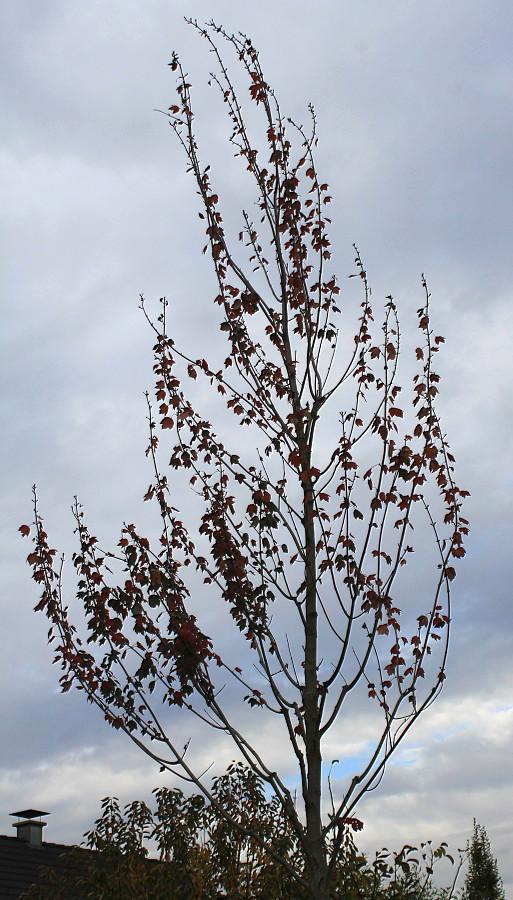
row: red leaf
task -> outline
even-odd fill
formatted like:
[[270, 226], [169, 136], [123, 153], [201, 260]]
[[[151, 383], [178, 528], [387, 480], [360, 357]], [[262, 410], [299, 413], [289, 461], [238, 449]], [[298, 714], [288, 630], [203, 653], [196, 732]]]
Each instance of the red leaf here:
[[337, 819], [337, 824], [342, 825], [346, 825], [350, 827], [354, 831], [359, 831], [363, 829], [364, 825], [362, 821], [354, 817], [345, 817]]
[[30, 533], [30, 526], [26, 525], [23, 525], [18, 529], [22, 536], [28, 536]]
[[465, 549], [461, 546], [457, 546], [459, 547], [454, 547], [451, 552], [453, 556], [458, 558], [462, 558], [466, 553]]
[[161, 422], [161, 427], [164, 429], [169, 429], [173, 428], [174, 424], [174, 421], [172, 417], [166, 416]]

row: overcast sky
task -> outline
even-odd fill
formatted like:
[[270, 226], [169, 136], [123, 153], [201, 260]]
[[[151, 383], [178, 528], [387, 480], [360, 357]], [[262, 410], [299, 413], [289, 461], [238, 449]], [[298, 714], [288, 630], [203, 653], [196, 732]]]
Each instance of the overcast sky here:
[[[406, 330], [422, 300], [421, 273], [426, 273], [432, 294], [432, 317], [447, 341], [437, 366], [444, 379], [440, 409], [457, 459], [459, 484], [471, 491], [469, 551], [454, 586], [454, 625], [447, 684], [438, 702], [419, 723], [378, 790], [360, 805], [365, 849], [430, 839], [464, 845], [475, 819], [486, 827], [509, 893], [513, 899], [512, 818], [513, 677], [512, 672], [512, 408], [513, 60], [513, 7], [505, 2], [469, 0], [318, 2], [263, 0], [257, 4], [168, 0], [19, 0], [3, 6], [0, 38], [3, 142], [0, 152], [2, 255], [2, 601], [0, 791], [0, 832], [11, 833], [10, 811], [30, 806], [52, 811], [45, 839], [77, 843], [96, 816], [102, 796], [116, 793], [123, 802], [148, 796], [160, 776], [123, 735], [113, 733], [79, 693], [59, 694], [43, 619], [32, 612], [38, 596], [25, 561], [28, 549], [16, 529], [31, 518], [31, 485], [36, 481], [53, 546], [73, 552], [71, 502], [76, 493], [84, 503], [93, 531], [112, 547], [122, 522], [143, 520], [142, 498], [150, 477], [145, 464], [146, 428], [144, 390], [152, 388], [151, 336], [137, 305], [141, 291], [151, 301], [165, 294], [172, 302], [175, 329], [184, 340], [211, 341], [209, 301], [215, 290], [198, 223], [196, 194], [172, 132], [157, 111], [173, 103], [174, 78], [166, 64], [177, 49], [193, 83], [204, 162], [221, 158], [228, 137], [222, 104], [207, 83], [210, 60], [201, 39], [183, 21], [184, 14], [250, 33], [287, 116], [306, 123], [308, 102], [315, 104], [319, 130], [318, 167], [332, 190], [334, 266], [342, 284], [352, 269], [352, 242], [358, 243], [372, 284], [375, 302], [393, 293]], [[217, 171], [219, 193], [227, 192], [235, 216], [239, 174], [235, 163]]]

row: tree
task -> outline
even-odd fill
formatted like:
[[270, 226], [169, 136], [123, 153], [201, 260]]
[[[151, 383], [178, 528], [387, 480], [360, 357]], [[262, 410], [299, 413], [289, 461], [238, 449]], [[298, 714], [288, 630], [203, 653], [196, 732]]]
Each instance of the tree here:
[[465, 881], [463, 892], [464, 900], [504, 900], [504, 891], [502, 881], [498, 871], [497, 860], [492, 856], [490, 844], [485, 828], [474, 821], [472, 837], [468, 848], [469, 866]]
[[[257, 840], [242, 833], [229, 823], [199, 793], [186, 797], [180, 789], [162, 788], [154, 791], [156, 803], [154, 812], [141, 801], [132, 801], [121, 810], [117, 797], [102, 800], [102, 812], [93, 829], [85, 834], [88, 850], [78, 848], [64, 856], [60, 871], [42, 870], [38, 884], [27, 891], [26, 900], [53, 900], [61, 896], [83, 900], [184, 900], [216, 900], [221, 897], [237, 900], [305, 900], [309, 893], [267, 855]], [[433, 867], [437, 859], [448, 857], [445, 842], [435, 850], [428, 841], [419, 848], [407, 845], [398, 853], [384, 849], [376, 854], [372, 864], [357, 849], [352, 836], [348, 833], [331, 882], [333, 896], [350, 900], [382, 898], [389, 900], [431, 900], [437, 896], [432, 884]], [[272, 839], [281, 854], [301, 865], [301, 854], [296, 836], [292, 832], [276, 798], [266, 800], [263, 782], [248, 767], [231, 763], [226, 773], [213, 781], [213, 796], [240, 822], [251, 822], [254, 832]], [[147, 859], [145, 842], [154, 839], [161, 860]]]
[[[211, 81], [220, 88], [232, 127], [230, 142], [256, 187], [258, 223], [244, 210], [238, 243], [225, 227], [208, 165], [200, 163], [189, 81], [176, 54], [169, 66], [177, 75], [177, 99], [166, 114], [195, 178], [217, 283], [216, 300], [229, 351], [220, 367], [176, 346], [168, 330], [165, 298], [157, 320], [140, 304], [155, 335], [156, 413], [148, 398], [150, 438], [147, 453], [155, 474], [144, 500], [156, 502], [163, 526], [158, 542], [152, 543], [131, 524], [124, 524], [117, 551], [101, 552], [77, 501], [74, 506], [79, 549], [73, 558], [78, 578], [76, 595], [85, 610], [87, 645], [69, 614], [55, 551], [51, 549], [35, 498], [34, 549], [27, 558], [43, 591], [38, 607], [49, 617], [64, 691], [75, 685], [163, 769], [182, 776], [203, 793], [230, 825], [257, 841], [312, 898], [326, 900], [348, 829], [361, 825], [352, 815], [361, 797], [379, 783], [388, 760], [418, 718], [440, 693], [445, 675], [450, 618], [450, 587], [467, 529], [449, 447], [435, 408], [439, 379], [432, 364], [444, 338], [434, 335], [429, 318], [429, 293], [425, 280], [411, 395], [403, 405], [397, 376], [400, 335], [397, 308], [391, 296], [386, 299], [381, 327], [375, 323], [367, 275], [357, 250], [353, 274], [362, 290], [352, 339], [346, 324], [340, 333], [339, 285], [331, 270], [327, 209], [331, 197], [315, 166], [316, 122], [312, 108], [310, 131], [285, 119], [250, 40], [211, 24], [203, 28], [194, 23], [219, 66]], [[181, 737], [161, 720], [157, 697], [192, 715], [227, 738], [279, 805], [300, 848], [299, 865], [215, 798], [208, 778], [195, 771]], [[335, 786], [322, 770], [327, 738], [335, 733], [352, 697], [367, 704], [376, 730], [371, 749], [348, 784]], [[244, 729], [236, 704], [252, 706], [255, 716], [276, 717], [298, 773], [299, 801], [287, 780], [269, 761], [267, 749]], [[249, 80], [249, 96], [263, 118], [261, 143], [253, 139], [219, 46], [225, 40]], [[229, 619], [241, 640], [228, 651], [206, 625], [206, 604], [218, 604], [222, 635]], [[209, 406], [218, 412], [216, 429], [202, 410], [194, 384], [188, 395], [183, 381], [202, 379], [211, 391]], [[198, 520], [188, 524], [187, 503], [178, 511], [179, 485], [189, 484]], [[170, 436], [170, 479], [159, 467], [159, 441]], [[422, 552], [415, 573], [414, 530]], [[245, 433], [244, 441], [233, 436], [234, 420]], [[205, 585], [197, 601], [199, 575]], [[349, 297], [342, 313], [352, 313]]]

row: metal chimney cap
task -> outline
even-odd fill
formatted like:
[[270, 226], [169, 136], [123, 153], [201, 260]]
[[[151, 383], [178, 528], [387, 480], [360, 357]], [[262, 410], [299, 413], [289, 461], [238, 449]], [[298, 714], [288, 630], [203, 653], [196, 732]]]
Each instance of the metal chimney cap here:
[[15, 812], [8, 814], [11, 816], [16, 816], [21, 818], [32, 819], [36, 817], [45, 816], [50, 815], [50, 813], [44, 811], [32, 809], [26, 809], [24, 810]]

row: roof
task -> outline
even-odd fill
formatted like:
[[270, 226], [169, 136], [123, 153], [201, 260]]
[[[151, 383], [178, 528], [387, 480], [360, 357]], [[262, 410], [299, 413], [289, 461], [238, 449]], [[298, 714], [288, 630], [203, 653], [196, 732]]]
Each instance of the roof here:
[[[96, 851], [82, 847], [42, 842], [41, 846], [35, 846], [17, 837], [0, 835], [0, 900], [18, 900], [32, 885], [40, 883], [40, 868], [44, 867], [54, 871], [58, 879], [64, 873], [65, 861], [64, 855], [78, 850], [82, 854], [96, 856]], [[156, 859], [144, 858], [144, 865], [149, 869], [155, 866], [162, 866], [162, 862]], [[184, 887], [189, 884], [189, 876], [181, 872], [178, 877], [178, 884]], [[99, 865], [108, 869], [111, 862], [100, 853], [98, 857]]]
[[11, 816], [15, 816], [21, 818], [33, 819], [38, 817], [50, 815], [50, 813], [44, 811], [33, 809], [26, 809], [24, 810], [10, 813]]
[[56, 844], [43, 842], [40, 846], [34, 846], [16, 837], [0, 835], [0, 900], [16, 900], [32, 885], [38, 882], [39, 870], [41, 866], [50, 867], [58, 872], [62, 869], [62, 862], [60, 858], [63, 854], [68, 853], [76, 848], [68, 845]]

